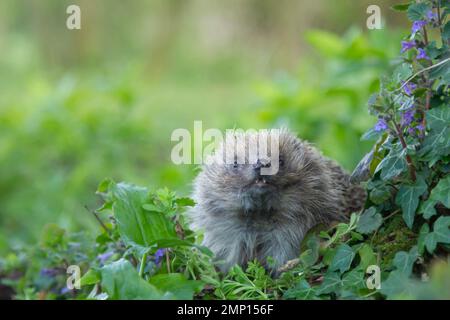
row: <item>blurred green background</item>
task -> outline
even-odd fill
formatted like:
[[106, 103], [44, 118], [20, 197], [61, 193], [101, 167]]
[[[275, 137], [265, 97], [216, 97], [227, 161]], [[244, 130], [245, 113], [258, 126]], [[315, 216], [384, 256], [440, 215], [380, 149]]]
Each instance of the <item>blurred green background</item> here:
[[[325, 154], [335, 159], [351, 170], [371, 145], [360, 141], [360, 135], [375, 122], [366, 112], [366, 102], [371, 92], [377, 90], [379, 76], [389, 68], [391, 59], [399, 53], [401, 36], [408, 25], [405, 16], [388, 9], [395, 1], [363, 0], [280, 0], [147, 0], [87, 0], [83, 1], [25, 0], [2, 0], [0, 4], [0, 254], [12, 246], [34, 241], [46, 223], [55, 222], [69, 229], [97, 228], [93, 217], [84, 207], [94, 208], [99, 204], [95, 192], [97, 184], [105, 177], [158, 187], [167, 186], [187, 196], [196, 172], [195, 166], [174, 166], [170, 159], [171, 148], [170, 133], [177, 128], [193, 129], [193, 120], [203, 120], [203, 128], [265, 128], [285, 124], [322, 149]], [[380, 5], [384, 26], [383, 30], [368, 30], [366, 7], [371, 4]], [[66, 8], [70, 3], [81, 6], [82, 30], [66, 29]]]

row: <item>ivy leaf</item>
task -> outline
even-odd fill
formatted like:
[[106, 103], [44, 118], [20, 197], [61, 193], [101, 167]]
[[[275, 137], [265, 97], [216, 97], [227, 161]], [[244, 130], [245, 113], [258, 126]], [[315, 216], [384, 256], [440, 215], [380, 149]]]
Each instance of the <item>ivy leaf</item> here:
[[425, 237], [425, 246], [428, 252], [431, 254], [433, 253], [437, 246], [437, 243], [435, 234], [432, 232], [430, 233], [428, 233]]
[[435, 235], [437, 243], [438, 242], [448, 244], [450, 243], [450, 228], [449, 230], [450, 224], [450, 216], [440, 216], [435, 222], [433, 228], [433, 232]]
[[413, 266], [419, 255], [418, 253], [418, 249], [415, 245], [409, 252], [409, 253], [403, 251], [397, 252], [394, 258], [393, 263], [397, 270], [408, 276], [412, 273], [412, 270]]
[[418, 245], [418, 250], [420, 254], [423, 254], [425, 246], [425, 240], [430, 231], [429, 225], [426, 223], [424, 223], [421, 228], [419, 232], [418, 242], [417, 247]]
[[381, 171], [380, 178], [385, 181], [397, 176], [406, 171], [407, 167], [407, 163], [405, 157], [406, 154], [404, 150], [401, 149], [401, 146], [397, 146], [390, 150], [388, 154], [378, 165], [375, 172]]
[[426, 161], [434, 160], [431, 164], [438, 160], [440, 156], [445, 156], [450, 154], [450, 108], [446, 105], [442, 105], [442, 106], [428, 110], [426, 113], [427, 126], [430, 130], [423, 142], [423, 148], [417, 153]]
[[408, 276], [399, 270], [395, 270], [390, 273], [388, 278], [383, 282], [380, 291], [384, 295], [389, 299], [407, 298], [414, 296], [414, 291], [415, 287], [412, 284]]
[[414, 21], [421, 20], [425, 18], [426, 11], [430, 10], [430, 9], [428, 5], [424, 3], [414, 3], [409, 6], [407, 10], [407, 15], [409, 19], [409, 20]]
[[330, 266], [330, 271], [335, 271], [339, 270], [341, 274], [349, 269], [355, 255], [355, 254], [352, 248], [346, 244], [341, 244], [337, 249]]
[[358, 251], [359, 257], [360, 255], [360, 262], [359, 266], [362, 270], [366, 270], [369, 265], [372, 265], [376, 263], [376, 256], [372, 248], [369, 244], [365, 244], [361, 246], [361, 247]]
[[415, 213], [419, 203], [419, 198], [427, 189], [427, 185], [422, 177], [418, 177], [417, 181], [412, 185], [408, 185], [406, 184], [402, 185], [399, 191], [396, 196], [395, 200], [397, 205], [401, 206], [402, 210], [403, 218], [408, 227], [411, 229], [413, 225]]
[[376, 208], [375, 207], [371, 207], [367, 209], [366, 209], [360, 217], [358, 221], [357, 227], [356, 230], [361, 233], [366, 234], [368, 234], [374, 231], [379, 228], [382, 223], [383, 220], [381, 214], [377, 212]]
[[342, 279], [342, 285], [352, 290], [356, 290], [364, 288], [365, 286], [364, 276], [365, 276], [364, 272], [361, 270], [355, 269], [345, 274]]
[[289, 289], [284, 293], [283, 298], [288, 299], [293, 299], [310, 300], [316, 297], [316, 290], [310, 286], [308, 282], [304, 279], [301, 279], [293, 288]]
[[336, 272], [328, 272], [324, 275], [324, 279], [322, 283], [317, 289], [317, 291], [316, 291], [318, 295], [331, 293], [332, 292], [336, 292], [342, 285], [342, 281], [338, 273]]
[[450, 175], [445, 178], [440, 180], [438, 184], [432, 190], [429, 198], [424, 202], [419, 211], [423, 214], [424, 218], [428, 219], [432, 216], [436, 214], [435, 208], [434, 208], [437, 203], [442, 203], [445, 207], [450, 208]]

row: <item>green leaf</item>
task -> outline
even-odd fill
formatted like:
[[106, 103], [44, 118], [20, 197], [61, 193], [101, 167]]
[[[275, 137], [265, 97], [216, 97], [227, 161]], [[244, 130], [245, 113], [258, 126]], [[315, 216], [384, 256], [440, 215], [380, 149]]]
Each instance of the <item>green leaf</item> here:
[[428, 252], [431, 254], [433, 253], [437, 246], [437, 243], [435, 234], [432, 232], [430, 233], [428, 233], [425, 237], [425, 246]]
[[365, 288], [365, 283], [364, 279], [365, 273], [361, 270], [355, 269], [345, 274], [342, 279], [342, 285], [352, 290], [356, 290], [360, 289]]
[[412, 269], [415, 262], [419, 256], [418, 251], [418, 249], [415, 245], [408, 253], [403, 251], [397, 252], [394, 258], [393, 263], [397, 270], [403, 273], [407, 276], [408, 276], [412, 273]]
[[143, 209], [143, 205], [147, 199], [148, 193], [147, 189], [123, 183], [110, 185], [109, 191], [111, 192], [113, 199], [113, 212], [118, 224], [119, 233], [127, 245], [149, 248], [160, 241], [179, 241], [176, 234], [174, 226], [170, 219], [161, 212], [150, 212]]
[[376, 263], [377, 258], [372, 248], [369, 244], [365, 244], [361, 246], [361, 247], [358, 251], [358, 253], [360, 257], [360, 261], [359, 268], [363, 270], [366, 270], [368, 266], [372, 265]]
[[359, 232], [364, 234], [368, 234], [374, 231], [379, 228], [382, 223], [383, 220], [381, 214], [377, 212], [376, 208], [374, 207], [370, 207], [364, 211], [360, 218], [359, 218], [356, 230]]
[[409, 276], [398, 270], [394, 270], [396, 271], [391, 272], [386, 280], [382, 282], [380, 292], [384, 295], [389, 299], [409, 298], [414, 296], [414, 286], [411, 285], [411, 282]]
[[382, 161], [378, 165], [375, 172], [381, 171], [380, 178], [385, 181], [397, 176], [406, 171], [407, 167], [407, 163], [405, 157], [406, 154], [404, 150], [401, 150], [401, 146], [397, 146], [389, 151], [388, 155], [384, 157]]
[[329, 56], [337, 56], [343, 54], [345, 50], [345, 44], [342, 39], [338, 36], [332, 33], [324, 31], [318, 30], [314, 30], [306, 32], [306, 37], [307, 41], [324, 55]]
[[100, 269], [102, 281], [101, 282], [102, 289], [105, 290], [109, 298], [114, 300], [119, 299], [139, 300], [150, 299], [148, 300], [157, 299], [163, 299], [174, 298], [169, 294], [164, 294], [161, 292], [154, 286], [148, 283], [140, 277], [135, 269], [130, 262], [124, 259], [122, 259], [105, 266]]
[[201, 291], [204, 285], [203, 281], [191, 280], [186, 279], [184, 275], [179, 273], [172, 273], [168, 274], [162, 274], [156, 275], [150, 278], [149, 283], [151, 284], [163, 292], [171, 292], [176, 299], [185, 300], [192, 300], [194, 293], [197, 293]]
[[450, 216], [440, 216], [435, 222], [433, 228], [433, 232], [435, 235], [436, 241], [442, 243], [449, 244], [450, 242], [450, 228], [449, 230], [450, 224]]
[[355, 255], [355, 254], [352, 248], [346, 244], [341, 244], [337, 249], [330, 266], [330, 271], [335, 271], [339, 270], [341, 274], [349, 269]]
[[417, 241], [418, 250], [420, 254], [423, 254], [425, 247], [425, 240], [430, 231], [429, 225], [426, 223], [424, 223], [421, 228], [419, 232], [418, 243]]
[[377, 187], [370, 191], [370, 195], [369, 196], [371, 201], [376, 204], [381, 204], [387, 201], [391, 197], [392, 193], [392, 188], [389, 186], [384, 184], [378, 187]]
[[416, 181], [413, 185], [403, 184], [397, 194], [395, 200], [397, 205], [401, 206], [404, 220], [406, 224], [409, 228], [412, 228], [414, 220], [415, 212], [418, 206], [419, 202], [419, 197], [427, 190], [427, 186], [423, 178], [418, 177]]
[[445, 156], [450, 154], [450, 108], [445, 104], [441, 106], [427, 111], [426, 114], [427, 126], [430, 130], [423, 141], [423, 147], [417, 154], [427, 161], [437, 156]]
[[175, 203], [179, 206], [183, 206], [181, 207], [188, 206], [195, 206], [195, 203], [193, 199], [186, 197], [182, 198], [177, 198], [175, 201]]
[[338, 273], [336, 272], [327, 272], [324, 276], [323, 282], [322, 282], [320, 286], [317, 287], [316, 291], [318, 295], [331, 293], [332, 292], [336, 292], [342, 285], [342, 281]]
[[93, 269], [89, 269], [81, 278], [80, 280], [80, 284], [81, 286], [92, 285], [98, 283], [101, 279], [101, 273], [97, 270]]
[[316, 297], [316, 290], [310, 286], [308, 282], [304, 279], [301, 279], [294, 287], [287, 290], [285, 292], [283, 295], [283, 298], [288, 299], [310, 300]]
[[412, 4], [410, 3], [406, 3], [404, 4], [398, 4], [391, 6], [391, 10], [392, 9], [396, 11], [402, 12], [407, 11], [409, 7]]
[[427, 12], [430, 8], [427, 4], [423, 3], [414, 3], [409, 6], [407, 10], [407, 14], [408, 18], [412, 21], [415, 21], [424, 19]]
[[431, 192], [430, 197], [424, 202], [419, 211], [423, 214], [424, 218], [428, 219], [432, 216], [436, 214], [435, 208], [434, 208], [437, 203], [442, 203], [445, 207], [450, 208], [450, 175], [438, 181], [440, 182], [435, 186]]
[[307, 267], [315, 264], [319, 257], [319, 252], [320, 242], [318, 237], [313, 233], [308, 232], [307, 236], [305, 238], [302, 242], [302, 254], [300, 255], [300, 259], [303, 265]]

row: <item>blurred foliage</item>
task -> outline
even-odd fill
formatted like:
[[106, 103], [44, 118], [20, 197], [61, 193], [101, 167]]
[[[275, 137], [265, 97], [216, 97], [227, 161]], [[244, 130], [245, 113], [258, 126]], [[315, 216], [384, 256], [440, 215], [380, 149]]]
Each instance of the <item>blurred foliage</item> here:
[[[126, 5], [121, 1], [41, 1], [7, 0], [0, 3], [0, 164], [0, 253], [6, 252], [8, 247], [22, 245], [35, 240], [46, 223], [53, 222], [69, 230], [94, 229], [95, 221], [84, 207], [93, 208], [98, 202], [92, 195], [98, 182], [105, 177], [158, 187], [167, 186], [187, 195], [196, 169], [192, 166], [174, 166], [170, 160], [170, 133], [177, 128], [192, 128], [194, 120], [202, 120], [204, 128], [258, 128], [276, 125], [289, 117], [291, 127], [350, 169], [367, 148], [364, 144], [356, 146], [357, 135], [370, 124], [362, 102], [372, 88], [376, 88], [375, 72], [387, 66], [386, 60], [395, 50], [395, 31], [373, 31], [363, 34], [355, 30], [365, 25], [367, 1], [355, 3], [351, 1], [292, 2], [254, 1], [234, 2], [186, 1], [133, 1]], [[82, 6], [82, 31], [70, 31], [65, 28], [65, 7], [73, 2]], [[379, 2], [391, 27], [403, 25], [403, 19], [387, 10], [392, 1]], [[303, 37], [304, 30], [315, 28], [342, 32], [352, 25], [358, 25], [341, 39], [339, 35], [321, 31], [310, 31]], [[342, 72], [350, 82], [341, 88], [335, 83]], [[346, 152], [342, 145], [354, 147], [353, 152]], [[289, 74], [276, 70], [298, 70]], [[340, 139], [332, 139], [335, 133]]]
[[349, 170], [353, 169], [363, 154], [370, 149], [371, 143], [361, 141], [360, 136], [375, 122], [367, 114], [367, 100], [371, 93], [376, 92], [379, 87], [379, 74], [389, 69], [392, 58], [398, 54], [400, 33], [379, 30], [366, 35], [355, 29], [351, 29], [342, 37], [325, 31], [313, 30], [306, 32], [306, 39], [316, 51], [313, 57], [309, 57], [301, 62], [297, 72], [293, 74], [279, 73], [273, 82], [261, 84], [257, 88], [262, 98], [260, 116], [267, 123], [278, 125], [287, 125], [298, 132], [299, 136], [314, 143], [327, 155], [336, 160]]

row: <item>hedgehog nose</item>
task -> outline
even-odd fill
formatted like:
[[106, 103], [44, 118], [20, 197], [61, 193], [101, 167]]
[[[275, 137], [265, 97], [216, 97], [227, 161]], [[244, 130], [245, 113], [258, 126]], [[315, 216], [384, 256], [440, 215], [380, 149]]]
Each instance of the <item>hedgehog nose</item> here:
[[271, 166], [270, 161], [261, 161], [259, 158], [255, 164], [253, 164], [253, 169], [258, 173], [260, 173], [261, 168], [265, 167], [266, 168], [270, 167]]

